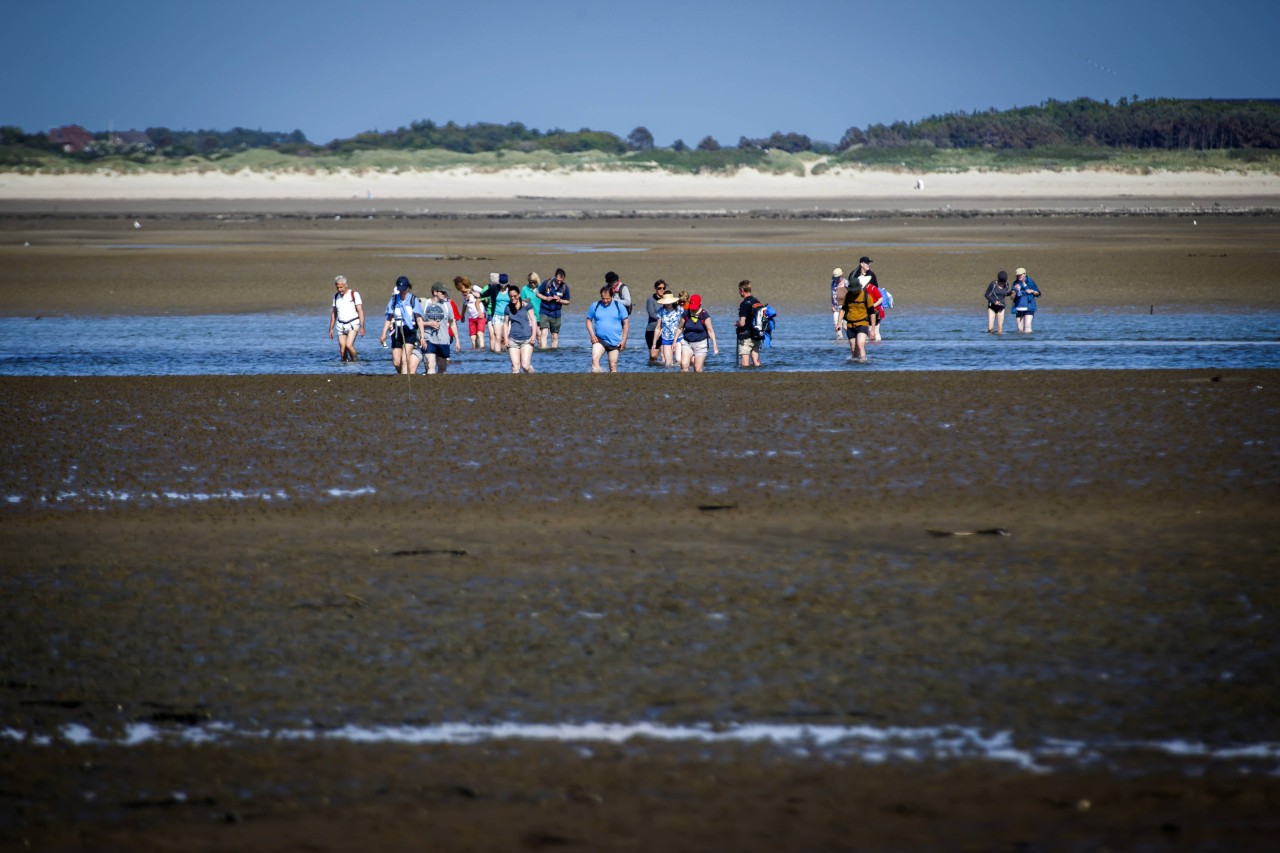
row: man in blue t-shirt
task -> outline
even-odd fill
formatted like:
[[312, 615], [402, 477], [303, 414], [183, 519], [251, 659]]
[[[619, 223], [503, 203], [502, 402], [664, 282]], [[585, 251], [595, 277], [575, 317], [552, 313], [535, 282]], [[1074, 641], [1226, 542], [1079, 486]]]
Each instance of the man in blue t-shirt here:
[[629, 316], [623, 303], [614, 297], [612, 286], [607, 284], [600, 291], [600, 299], [591, 306], [586, 315], [586, 329], [592, 345], [592, 373], [603, 372], [599, 363], [603, 354], [608, 353], [609, 372], [614, 373], [618, 372], [618, 353], [625, 348], [629, 327]]
[[563, 306], [570, 303], [570, 290], [565, 282], [566, 274], [564, 268], [557, 268], [553, 277], [546, 280], [538, 287], [536, 295], [541, 305], [541, 311], [539, 315], [540, 347], [546, 349], [549, 343], [551, 348], [558, 348], [559, 333], [561, 326]]

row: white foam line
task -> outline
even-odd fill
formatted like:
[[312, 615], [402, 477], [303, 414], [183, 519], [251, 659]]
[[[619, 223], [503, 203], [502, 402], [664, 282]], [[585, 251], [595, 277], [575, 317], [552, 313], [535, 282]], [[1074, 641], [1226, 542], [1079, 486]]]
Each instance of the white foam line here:
[[[83, 724], [65, 724], [56, 737], [31, 734], [12, 728], [0, 729], [0, 737], [32, 746], [48, 746], [57, 741], [79, 745], [134, 746], [149, 744], [228, 744], [249, 740], [427, 745], [472, 745], [494, 741], [527, 741], [590, 745], [651, 741], [673, 743], [772, 745], [809, 757], [859, 760], [867, 762], [981, 759], [1012, 765], [1030, 772], [1047, 772], [1053, 763], [1093, 764], [1119, 753], [1151, 752], [1179, 759], [1224, 762], [1280, 762], [1280, 743], [1267, 742], [1218, 747], [1191, 741], [1123, 741], [1105, 745], [1049, 738], [1034, 746], [1018, 747], [1009, 731], [986, 735], [971, 727], [895, 727], [757, 724], [727, 726], [594, 723], [572, 724], [508, 724], [478, 725], [457, 723], [428, 726], [346, 726], [334, 729], [249, 730], [215, 722], [185, 728], [160, 728], [146, 722], [127, 725], [122, 734], [99, 737]], [[1280, 763], [1266, 772], [1280, 776]]]

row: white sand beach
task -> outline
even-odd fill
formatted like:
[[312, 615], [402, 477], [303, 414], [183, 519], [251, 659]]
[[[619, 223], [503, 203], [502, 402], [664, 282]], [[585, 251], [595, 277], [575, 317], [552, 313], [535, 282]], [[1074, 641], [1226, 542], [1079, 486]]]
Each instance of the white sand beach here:
[[46, 175], [0, 174], [0, 201], [138, 200], [395, 199], [495, 199], [530, 198], [601, 200], [727, 200], [744, 199], [885, 200], [976, 199], [1186, 199], [1189, 203], [1272, 197], [1280, 204], [1280, 175], [1242, 172], [1157, 172], [1146, 175], [1097, 170], [938, 173], [924, 174], [875, 170], [839, 170], [808, 176], [763, 174], [747, 168], [733, 175], [698, 175], [612, 171], [544, 171], [516, 168], [494, 172], [457, 169], [430, 171], [305, 173], [301, 172], [188, 172], [176, 174], [128, 174], [110, 173]]

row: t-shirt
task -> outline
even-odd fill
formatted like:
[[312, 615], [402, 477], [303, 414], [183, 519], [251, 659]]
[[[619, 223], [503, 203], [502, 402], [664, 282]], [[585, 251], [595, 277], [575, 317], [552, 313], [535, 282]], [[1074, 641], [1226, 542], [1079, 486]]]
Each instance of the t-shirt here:
[[690, 344], [708, 340], [707, 322], [710, 317], [705, 309], [700, 309], [695, 317], [686, 309], [680, 313], [683, 320], [683, 339]]
[[532, 308], [535, 315], [535, 319], [540, 318], [540, 313], [542, 302], [536, 295], [536, 290], [531, 284], [526, 284], [521, 289], [520, 295], [524, 304]]
[[736, 337], [739, 339], [748, 339], [752, 337], [752, 320], [754, 312], [754, 307], [760, 302], [752, 295], [747, 295], [739, 306], [738, 317], [747, 321], [736, 329]]
[[848, 324], [855, 327], [870, 325], [870, 314], [872, 310], [869, 306], [874, 301], [864, 289], [856, 287], [850, 287], [846, 293], [843, 304], [843, 315]]
[[598, 299], [587, 312], [587, 318], [592, 321], [595, 335], [601, 342], [613, 346], [621, 344], [623, 324], [628, 317], [626, 308], [619, 300], [615, 299], [607, 306]]
[[[866, 286], [866, 290], [873, 305], [878, 301], [883, 300], [883, 293], [873, 281]], [[875, 308], [875, 311], [878, 318], [883, 318], [884, 314], [883, 305]]]
[[407, 298], [402, 300], [399, 295], [393, 296], [388, 304], [386, 311], [386, 319], [395, 319], [398, 325], [402, 325], [416, 332], [416, 324], [415, 315], [421, 315], [423, 306], [422, 300], [417, 299], [409, 293]]
[[425, 342], [441, 345], [450, 344], [449, 324], [452, 317], [452, 306], [447, 302], [439, 302], [433, 298], [427, 302], [422, 311], [424, 321], [440, 321], [440, 326], [437, 330], [428, 324], [425, 329]]
[[504, 319], [509, 316], [508, 309], [510, 298], [509, 292], [504, 285], [496, 295], [495, 300], [493, 317], [497, 319]]
[[362, 300], [358, 292], [349, 289], [345, 295], [334, 293], [334, 307], [336, 322], [347, 323], [358, 320], [359, 315], [356, 307], [362, 305]]
[[508, 336], [509, 340], [527, 340], [533, 337], [533, 329], [530, 322], [529, 313], [532, 306], [523, 301], [519, 308], [509, 302], [507, 308], [509, 320]]
[[658, 304], [656, 295], [650, 295], [646, 301], [646, 309], [648, 317], [646, 327], [646, 332], [651, 332], [657, 329], [659, 321], [661, 308]]
[[659, 309], [657, 318], [661, 331], [661, 340], [666, 341], [673, 341], [676, 337], [679, 330], [682, 312], [677, 305], [663, 307]]

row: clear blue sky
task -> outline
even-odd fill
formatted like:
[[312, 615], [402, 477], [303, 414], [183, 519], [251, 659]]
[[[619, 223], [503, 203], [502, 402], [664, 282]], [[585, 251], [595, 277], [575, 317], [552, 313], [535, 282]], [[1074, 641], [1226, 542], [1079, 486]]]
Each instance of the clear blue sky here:
[[219, 2], [0, 0], [6, 72], [0, 80], [0, 122], [33, 132], [72, 122], [95, 130], [145, 128], [302, 130], [315, 143], [404, 126], [415, 120], [521, 122], [531, 127], [608, 130], [623, 136], [639, 124], [648, 127], [661, 146], [682, 138], [691, 146], [709, 133], [725, 145], [782, 130], [836, 143], [846, 128], [952, 112], [1039, 104], [1047, 99], [1147, 97], [1280, 97], [1280, 2], [1159, 0], [1033, 0], [965, 3], [958, 0], [779, 0], [637, 0], [458, 0], [450, 3], [401, 0], [223, 0]]

